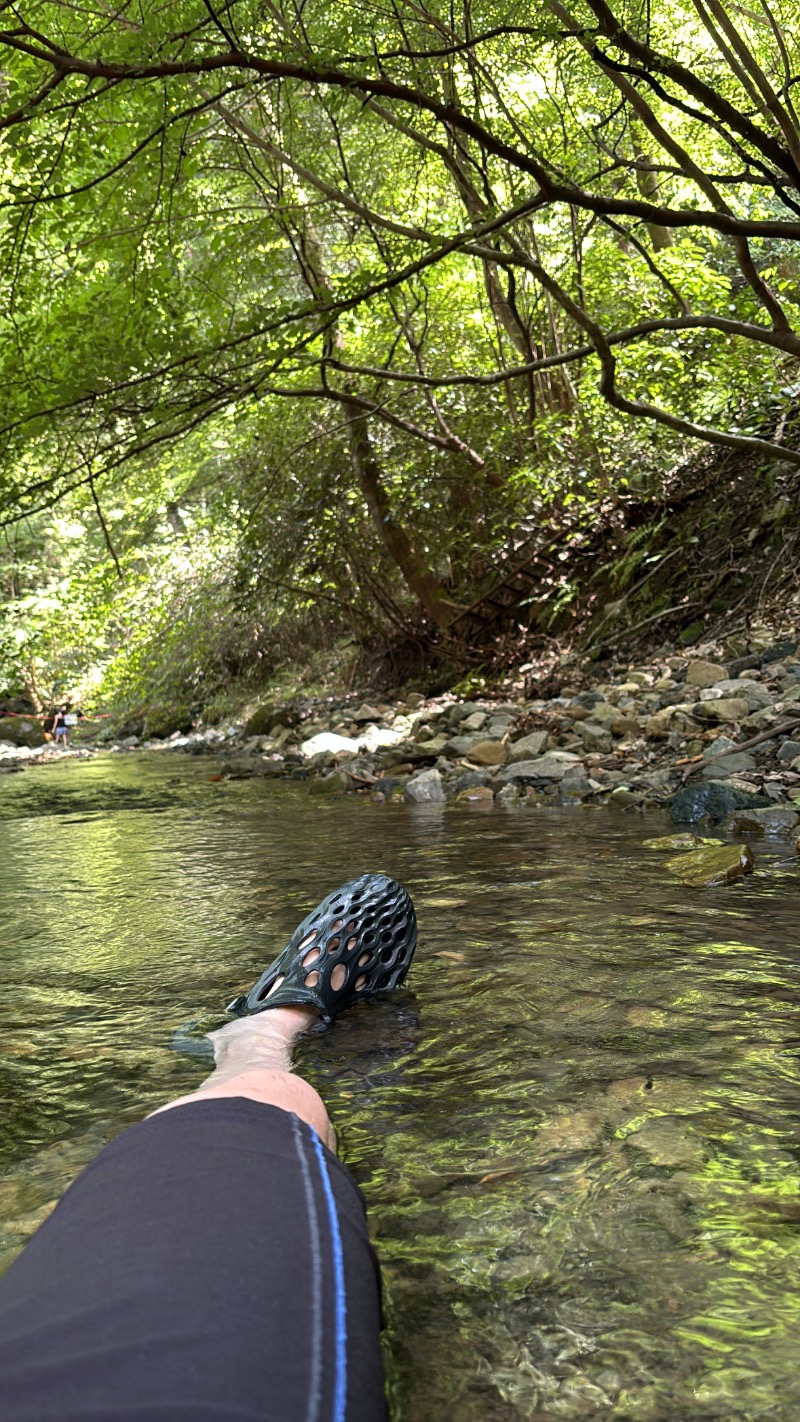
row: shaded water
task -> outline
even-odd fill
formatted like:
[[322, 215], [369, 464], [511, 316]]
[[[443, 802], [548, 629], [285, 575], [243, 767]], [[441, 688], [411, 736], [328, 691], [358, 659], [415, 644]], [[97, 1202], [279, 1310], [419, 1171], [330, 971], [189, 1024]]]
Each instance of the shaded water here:
[[797, 1354], [800, 1319], [800, 907], [796, 858], [760, 855], [757, 875], [735, 888], [701, 892], [680, 887], [641, 840], [667, 830], [664, 816], [626, 817], [607, 810], [470, 811], [314, 799], [303, 787], [253, 781], [213, 783], [211, 762], [164, 756], [77, 761], [0, 778], [0, 1261], [7, 1264], [76, 1172], [120, 1129], [200, 1080], [207, 1067], [168, 1050], [171, 1029], [247, 987], [307, 910], [336, 883], [371, 867], [405, 881], [417, 904], [421, 942], [407, 989], [388, 1002], [365, 1004], [301, 1046], [300, 1062], [329, 1105], [344, 1157], [367, 1195], [386, 1285], [387, 1361], [394, 1422], [514, 1422], [518, 1419], [796, 1419], [800, 1412]]

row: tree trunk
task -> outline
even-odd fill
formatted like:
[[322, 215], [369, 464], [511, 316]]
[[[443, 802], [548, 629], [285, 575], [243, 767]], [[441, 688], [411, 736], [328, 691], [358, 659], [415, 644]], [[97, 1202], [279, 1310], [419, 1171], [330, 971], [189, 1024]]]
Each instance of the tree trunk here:
[[[404, 527], [393, 516], [370, 435], [367, 414], [344, 393], [339, 398], [347, 414], [347, 436], [352, 464], [371, 517], [387, 552], [400, 571], [409, 589], [418, 599], [424, 610], [439, 627], [447, 628], [459, 609], [444, 598], [439, 582], [414, 549]], [[321, 242], [305, 210], [299, 244], [299, 259], [304, 278], [315, 299], [323, 305], [330, 299], [331, 290]], [[329, 347], [342, 356], [344, 352], [344, 341], [338, 326], [328, 336]]]
[[352, 464], [372, 519], [388, 553], [399, 569], [409, 588], [418, 599], [424, 610], [439, 627], [446, 628], [453, 619], [458, 609], [444, 598], [438, 581], [415, 551], [403, 526], [394, 519], [370, 438], [367, 416], [358, 406], [345, 399], [341, 400], [348, 417], [348, 439]]

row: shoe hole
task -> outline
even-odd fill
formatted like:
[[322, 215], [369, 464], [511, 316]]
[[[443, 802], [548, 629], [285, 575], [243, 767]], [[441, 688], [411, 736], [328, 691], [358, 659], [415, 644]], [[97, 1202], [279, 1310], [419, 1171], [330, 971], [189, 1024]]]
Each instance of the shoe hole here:
[[376, 937], [375, 933], [370, 931], [363, 934], [362, 937], [362, 941], [365, 947], [371, 947], [375, 942]]
[[368, 952], [363, 952], [358, 961], [358, 966], [363, 966], [370, 961], [371, 954]]
[[320, 975], [318, 971], [313, 971], [306, 975], [305, 982], [305, 987], [312, 988], [317, 986], [320, 980]]
[[406, 947], [401, 947], [398, 951], [396, 960], [398, 964], [404, 962], [406, 955], [407, 951]]
[[347, 941], [346, 947], [346, 951], [349, 953], [353, 951], [357, 945], [358, 940], [356, 936], [351, 936]]
[[338, 950], [341, 944], [341, 938], [337, 936], [330, 939], [327, 944], [328, 953], [333, 953]]
[[332, 912], [338, 915], [344, 913], [344, 906], [342, 903], [338, 903], [333, 906]]
[[394, 954], [394, 949], [391, 947], [385, 947], [380, 954], [380, 961], [384, 963], [389, 963], [392, 961]]
[[345, 931], [348, 933], [354, 933], [356, 929], [356, 923], [355, 919], [351, 919], [347, 925]]
[[258, 1001], [264, 1001], [274, 993], [283, 983], [286, 975], [280, 975], [268, 989], [264, 988], [258, 995]]
[[330, 981], [330, 985], [333, 990], [338, 992], [343, 986], [346, 979], [346, 969], [343, 963], [339, 963], [334, 968], [331, 974]]
[[309, 965], [320, 957], [321, 953], [320, 946], [316, 946], [304, 955], [302, 960], [302, 964], [304, 967]]
[[313, 942], [316, 937], [317, 931], [315, 928], [307, 934], [298, 947], [298, 952], [301, 952]]
[[355, 991], [359, 992], [363, 990], [367, 983], [367, 974], [362, 974], [356, 979], [355, 986]]
[[341, 929], [343, 925], [343, 919], [337, 919], [331, 926], [331, 931], [334, 933]]
[[380, 937], [382, 942], [388, 944], [392, 942], [394, 937], [393, 931], [389, 929], [382, 931]]

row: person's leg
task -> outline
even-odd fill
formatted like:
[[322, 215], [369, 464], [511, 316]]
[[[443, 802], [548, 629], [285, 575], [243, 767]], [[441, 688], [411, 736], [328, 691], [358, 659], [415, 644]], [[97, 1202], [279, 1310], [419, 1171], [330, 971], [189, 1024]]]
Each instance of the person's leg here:
[[324, 1106], [314, 1089], [290, 1071], [291, 1041], [318, 1015], [283, 1008], [229, 1025], [212, 1035], [218, 1067], [197, 1091], [162, 1108], [118, 1137], [76, 1181], [0, 1284], [0, 1417], [6, 1422], [234, 1422], [381, 1422], [386, 1414], [380, 1353], [380, 1281], [359, 1190], [328, 1147], [334, 1136]]
[[292, 1112], [310, 1125], [332, 1151], [336, 1148], [335, 1135], [324, 1104], [316, 1091], [302, 1078], [293, 1073], [291, 1061], [292, 1047], [296, 1038], [320, 1020], [316, 1009], [290, 1006], [273, 1009], [229, 1023], [209, 1036], [213, 1046], [216, 1064], [213, 1073], [192, 1093], [167, 1103], [156, 1114], [196, 1101], [241, 1096]]
[[211, 1034], [217, 1067], [205, 1083], [118, 1137], [76, 1181], [0, 1284], [0, 1417], [6, 1422], [252, 1422], [380, 1422], [386, 1414], [380, 1353], [380, 1283], [358, 1188], [328, 1147], [333, 1134], [318, 1093], [291, 1072], [291, 1043], [321, 1015], [328, 1019], [360, 997], [389, 990], [403, 980], [417, 940], [413, 907], [401, 887], [383, 876], [364, 876], [331, 895], [300, 927], [280, 958], [231, 1009], [254, 1014]]

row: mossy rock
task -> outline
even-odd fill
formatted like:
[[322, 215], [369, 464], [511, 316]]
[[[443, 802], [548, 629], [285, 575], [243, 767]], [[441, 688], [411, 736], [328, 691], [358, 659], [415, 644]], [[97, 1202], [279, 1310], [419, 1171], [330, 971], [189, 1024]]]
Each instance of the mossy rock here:
[[313, 778], [309, 783], [309, 792], [314, 795], [327, 795], [338, 794], [350, 791], [354, 788], [353, 782], [344, 770], [339, 769], [326, 776]]
[[706, 845], [685, 854], [681, 854], [667, 861], [665, 867], [687, 886], [698, 888], [716, 887], [731, 883], [753, 872], [754, 862], [752, 852], [744, 843], [711, 847]]
[[678, 636], [678, 643], [683, 646], [688, 646], [697, 642], [703, 634], [705, 630], [705, 624], [700, 620], [696, 620], [687, 626]]
[[128, 734], [143, 734], [148, 739], [165, 739], [175, 733], [184, 734], [192, 730], [193, 722], [192, 714], [186, 706], [173, 705], [169, 706], [148, 706], [143, 726], [143, 732], [133, 731]]
[[259, 707], [247, 721], [243, 728], [243, 736], [267, 735], [278, 719], [276, 703], [270, 703]]
[[145, 721], [144, 716], [138, 715], [133, 715], [120, 724], [113, 728], [114, 739], [124, 739], [134, 736], [141, 738], [144, 734]]
[[244, 725], [243, 732], [244, 736], [267, 735], [273, 726], [277, 724], [293, 729], [300, 723], [302, 717], [300, 707], [294, 702], [281, 703], [271, 702], [259, 707]]
[[19, 747], [37, 748], [45, 743], [44, 733], [40, 722], [25, 716], [15, 716], [0, 718], [0, 741], [5, 741]]
[[717, 845], [719, 841], [694, 835], [689, 832], [684, 832], [643, 840], [643, 847], [652, 849], [670, 851], [693, 850], [705, 844]]

